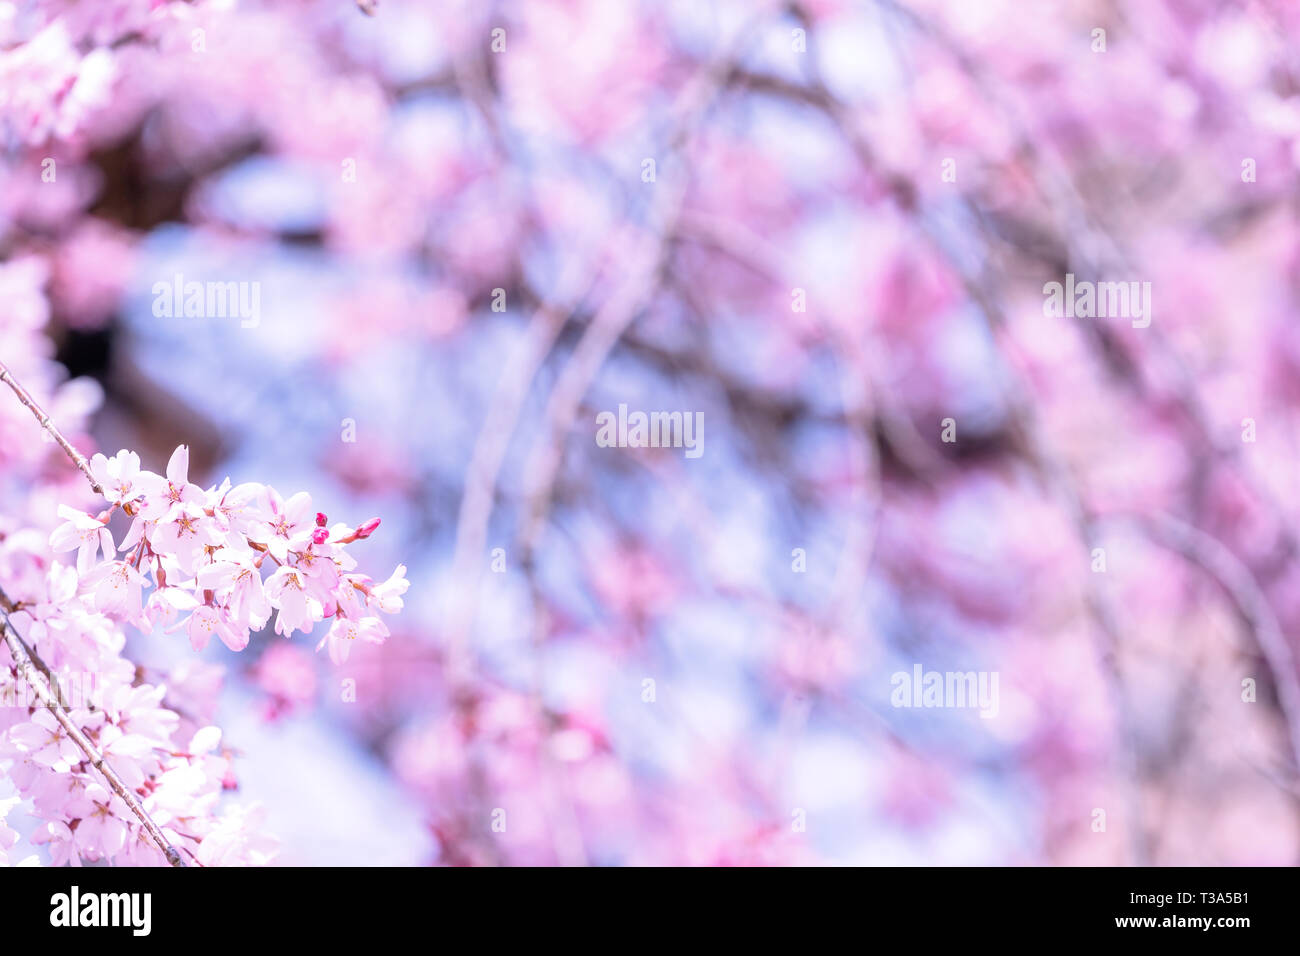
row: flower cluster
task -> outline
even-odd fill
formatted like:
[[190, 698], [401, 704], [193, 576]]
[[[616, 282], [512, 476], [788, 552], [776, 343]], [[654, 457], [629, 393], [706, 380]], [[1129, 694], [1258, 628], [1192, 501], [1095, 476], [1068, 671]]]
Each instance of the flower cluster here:
[[[210, 723], [215, 700], [203, 693], [204, 675], [175, 669], [165, 684], [144, 680], [145, 669], [121, 656], [126, 640], [121, 623], [95, 608], [93, 592], [82, 591], [77, 570], [47, 560], [39, 539], [23, 531], [0, 541], [0, 564], [11, 609], [7, 618], [16, 633], [35, 653], [44, 681], [52, 685], [69, 720], [104, 759], [169, 841], [191, 863], [265, 863], [276, 849], [272, 840], [253, 831], [242, 833], [242, 854], [236, 861], [226, 837], [209, 843], [211, 835], [229, 832], [247, 817], [241, 808], [219, 809], [221, 794], [236, 787], [229, 751], [222, 747], [222, 732]], [[40, 824], [28, 839], [48, 848], [49, 860], [56, 865], [102, 860], [119, 865], [162, 865], [164, 855], [119, 794], [113, 791], [60, 719], [37, 697], [8, 645], [0, 643], [0, 766]], [[0, 826], [0, 844], [14, 841]]]
[[[400, 611], [407, 584], [402, 565], [385, 582], [357, 573], [346, 546], [373, 534], [377, 518], [355, 527], [329, 523], [304, 493], [286, 499], [266, 485], [224, 483], [206, 490], [188, 481], [188, 449], [182, 445], [172, 456], [164, 476], [141, 469], [137, 454], [95, 455], [88, 466], [108, 505], [96, 514], [60, 504], [59, 523], [48, 536], [31, 528], [0, 535], [0, 576], [6, 623], [32, 652], [33, 660], [60, 698], [67, 718], [115, 772], [121, 784], [187, 862], [205, 865], [261, 864], [273, 858], [276, 843], [260, 833], [261, 812], [255, 807], [219, 807], [220, 797], [238, 786], [221, 731], [210, 723], [214, 701], [206, 677], [175, 669], [161, 681], [146, 681], [147, 670], [124, 658], [125, 626], [186, 632], [193, 647], [201, 650], [215, 634], [231, 651], [246, 648], [252, 634], [271, 623], [286, 637], [331, 617], [333, 623], [320, 643], [337, 663], [346, 658], [353, 639], [382, 642], [389, 632], [379, 616]], [[0, 765], [40, 824], [29, 840], [47, 846], [52, 863], [160, 864], [164, 854], [121, 795], [93, 766], [90, 756], [61, 719], [35, 696], [12, 649], [0, 642]], [[16, 833], [0, 822], [0, 852], [13, 845]], [[120, 544], [109, 527], [116, 514], [128, 517]], [[49, 551], [76, 556], [67, 564], [49, 558]]]
[[[110, 506], [96, 516], [60, 505], [61, 525], [51, 534], [50, 545], [56, 552], [76, 551], [76, 586], [87, 594], [92, 610], [145, 629], [185, 630], [194, 649], [203, 649], [214, 635], [233, 651], [240, 651], [274, 617], [274, 631], [289, 638], [295, 631], [311, 632], [315, 624], [329, 617], [334, 620], [317, 648], [327, 645], [333, 662], [344, 662], [355, 639], [381, 644], [390, 632], [379, 615], [399, 612], [408, 583], [403, 565], [382, 583], [358, 572], [345, 546], [370, 536], [380, 522], [374, 518], [354, 528], [341, 523], [330, 526], [326, 515], [313, 510], [311, 497], [304, 491], [285, 499], [272, 487], [252, 482], [232, 486], [228, 480], [205, 491], [188, 480], [188, 447], [180, 446], [172, 455], [164, 476], [141, 469], [137, 454], [124, 450], [111, 459], [97, 453], [89, 465]], [[117, 547], [107, 524], [119, 509], [133, 520]]]
[[90, 112], [102, 106], [110, 95], [114, 71], [113, 57], [106, 48], [95, 49], [83, 57], [79, 55], [64, 23], [55, 21], [15, 49], [0, 55], [0, 76], [4, 92], [0, 94], [0, 119], [30, 145], [39, 145], [51, 137], [68, 138], [74, 134]]

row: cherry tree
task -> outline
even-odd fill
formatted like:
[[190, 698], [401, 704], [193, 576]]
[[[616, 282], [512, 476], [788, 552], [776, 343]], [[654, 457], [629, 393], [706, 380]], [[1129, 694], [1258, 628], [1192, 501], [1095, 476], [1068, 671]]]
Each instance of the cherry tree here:
[[[1300, 771], [1297, 539], [1297, 234], [1291, 201], [1300, 155], [1299, 11], [1289, 1], [1140, 3], [899, 0], [423, 2], [50, 1], [0, 4], [0, 374], [12, 398], [0, 404], [0, 691], [18, 703], [0, 709], [0, 810], [31, 812], [49, 863], [262, 863], [274, 836], [238, 782], [235, 747], [215, 726], [214, 658], [259, 699], [265, 722], [317, 721], [386, 771], [426, 824], [400, 838], [439, 864], [906, 862], [910, 863], [1294, 863]], [[992, 695], [974, 708], [924, 694], [926, 674], [978, 676]], [[181, 664], [151, 665], [144, 636], [192, 648]], [[684, 448], [669, 423], [700, 423]], [[0, 853], [19, 831], [0, 822]]]

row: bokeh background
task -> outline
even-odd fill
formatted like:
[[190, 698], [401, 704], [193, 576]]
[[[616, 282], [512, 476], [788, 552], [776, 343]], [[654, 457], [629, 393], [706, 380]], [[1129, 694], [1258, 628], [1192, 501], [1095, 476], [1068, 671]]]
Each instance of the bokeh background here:
[[[192, 447], [192, 477], [306, 489], [333, 521], [384, 520], [358, 557], [377, 573], [404, 561], [412, 584], [388, 644], [358, 646], [344, 666], [267, 631], [238, 655], [215, 643], [192, 663], [193, 681], [220, 687], [220, 721], [236, 749], [240, 798], [261, 802], [287, 864], [1293, 864], [1300, 849], [1297, 535], [1300, 433], [1297, 187], [1300, 158], [1300, 6], [1285, 0], [979, 0], [749, 0], [620, 0], [176, 2], [0, 2], [0, 351], [84, 451], [134, 448], [158, 472], [177, 443]], [[1152, 283], [1152, 323], [1045, 316], [1043, 285], [1064, 278]], [[703, 413], [703, 451], [598, 447], [595, 417], [618, 407]], [[894, 707], [891, 675], [916, 668], [998, 675], [998, 710]], [[184, 280], [257, 283], [259, 321], [156, 315], [154, 284]], [[4, 414], [0, 461], [37, 456], [67, 471], [27, 418]], [[181, 635], [132, 636], [135, 657], [174, 664], [193, 654]]]

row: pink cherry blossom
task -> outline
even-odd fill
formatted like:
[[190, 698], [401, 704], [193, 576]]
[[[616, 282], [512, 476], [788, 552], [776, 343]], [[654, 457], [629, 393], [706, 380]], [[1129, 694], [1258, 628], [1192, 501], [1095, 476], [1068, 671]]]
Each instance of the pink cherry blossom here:
[[66, 521], [50, 535], [50, 546], [56, 553], [77, 549], [77, 572], [85, 576], [101, 551], [106, 558], [114, 552], [112, 535], [100, 520], [65, 505], [59, 505], [58, 515]]
[[205, 649], [214, 632], [226, 646], [233, 651], [243, 650], [248, 645], [248, 631], [238, 630], [215, 608], [204, 605], [197, 607], [192, 613], [185, 624], [192, 648], [196, 650]]
[[157, 554], [166, 554], [173, 557], [182, 571], [189, 576], [196, 572], [196, 561], [204, 552], [204, 548], [219, 546], [224, 539], [215, 523], [206, 517], [204, 509], [188, 501], [181, 501], [171, 505], [148, 534], [150, 548]]
[[270, 552], [279, 562], [285, 562], [290, 547], [303, 548], [309, 542], [315, 529], [311, 496], [304, 492], [295, 493], [286, 503], [274, 489], [267, 487], [263, 492], [259, 503], [262, 516], [260, 529]]
[[336, 664], [341, 664], [346, 661], [350, 652], [352, 642], [358, 639], [375, 644], [383, 644], [389, 635], [388, 627], [378, 617], [367, 617], [356, 620], [340, 616], [336, 618], [326, 635], [321, 641], [317, 649], [328, 643], [328, 652], [331, 660]]
[[93, 784], [86, 789], [85, 799], [86, 805], [82, 812], [76, 833], [79, 850], [92, 859], [113, 857], [124, 847], [128, 832], [124, 819], [129, 812], [109, 791], [99, 784]]
[[95, 478], [104, 489], [105, 497], [113, 504], [120, 505], [137, 497], [135, 483], [140, 471], [139, 455], [124, 449], [111, 459], [101, 454], [93, 455], [90, 461], [90, 468]]
[[48, 710], [40, 709], [33, 713], [28, 723], [19, 725], [9, 729], [9, 740], [20, 752], [30, 755], [31, 759], [42, 765], [64, 772], [82, 760], [84, 756], [69, 736], [66, 730]]
[[250, 551], [220, 550], [213, 555], [213, 562], [200, 569], [196, 577], [199, 588], [223, 592], [228, 595], [227, 604], [231, 621], [239, 628], [246, 630], [260, 630], [271, 616], [272, 607], [267, 598], [260, 571]]
[[[141, 467], [137, 454], [123, 450], [111, 459], [94, 455], [87, 467], [109, 507], [99, 518], [64, 503], [55, 507], [61, 521], [47, 537], [51, 552], [78, 551], [76, 569], [43, 557], [43, 536], [18, 534], [0, 541], [0, 577], [21, 566], [10, 585], [22, 599], [9, 620], [64, 682], [94, 674], [93, 687], [66, 687], [93, 694], [67, 714], [159, 828], [149, 834], [121, 792], [112, 792], [86, 770], [88, 756], [56, 716], [35, 700], [0, 726], [0, 759], [44, 822], [32, 839], [47, 848], [52, 862], [76, 865], [85, 860], [156, 864], [164, 859], [156, 833], [194, 860], [217, 864], [266, 863], [275, 852], [275, 841], [250, 829], [261, 817], [240, 811], [221, 816], [220, 795], [238, 785], [216, 727], [205, 728], [183, 746], [175, 738], [186, 722], [166, 704], [164, 686], [141, 681], [137, 669], [123, 658], [126, 625], [169, 633], [183, 628], [193, 651], [206, 650], [214, 634], [228, 652], [242, 652], [276, 611], [275, 632], [289, 637], [334, 616], [325, 636], [334, 663], [343, 663], [355, 638], [382, 644], [389, 629], [365, 608], [371, 603], [386, 614], [400, 610], [404, 568], [381, 586], [359, 573], [343, 539], [331, 542], [304, 492], [283, 499], [275, 489], [259, 483], [231, 484], [228, 479], [206, 491], [189, 481], [188, 450], [183, 445], [170, 457], [165, 478]], [[106, 524], [118, 509], [132, 518], [118, 553]], [[13, 666], [3, 666], [0, 686], [17, 685]], [[355, 610], [358, 619], [345, 618], [339, 607]]]
[[[1300, 842], [1300, 226], [1293, 203], [1300, 158], [1300, 6], [1294, 2], [718, 1], [705, 4], [546, 0], [475, 4], [269, 0], [0, 1], [0, 754], [0, 864], [25, 840], [44, 864], [245, 865], [274, 860], [268, 821], [289, 823], [281, 861], [534, 865], [998, 864], [1293, 865]], [[606, 442], [592, 424], [621, 407], [703, 422], [707, 443]], [[998, 676], [996, 707], [927, 706], [916, 667], [932, 676]], [[1118, 309], [1056, 309], [1058, 284]]]
[[281, 567], [266, 581], [266, 593], [272, 607], [277, 609], [275, 624], [275, 632], [290, 637], [294, 630], [310, 631], [313, 621], [321, 611], [320, 603], [308, 593], [308, 577], [295, 567]]
[[83, 585], [93, 590], [95, 608], [101, 613], [137, 624], [141, 617], [143, 591], [147, 583], [143, 575], [125, 561], [118, 560], [97, 565], [83, 577]]
[[[181, 445], [174, 451], [167, 464], [165, 478], [149, 472], [141, 473], [138, 479], [143, 498], [139, 513], [143, 518], [157, 520], [167, 516], [169, 521], [177, 520], [170, 514], [175, 507], [188, 505], [193, 507], [189, 510], [200, 509], [207, 501], [201, 489], [188, 481], [189, 451], [187, 446]], [[181, 514], [190, 513], [182, 510]]]

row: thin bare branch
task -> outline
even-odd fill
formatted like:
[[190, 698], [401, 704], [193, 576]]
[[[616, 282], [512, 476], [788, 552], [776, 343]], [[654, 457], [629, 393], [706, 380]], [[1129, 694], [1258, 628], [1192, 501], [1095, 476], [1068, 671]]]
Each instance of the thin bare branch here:
[[17, 397], [20, 403], [30, 410], [41, 426], [63, 450], [80, 471], [85, 475], [93, 490], [98, 494], [103, 494], [102, 486], [96, 480], [85, 457], [65, 438], [46, 413], [25, 388], [14, 377], [6, 365], [0, 360], [0, 381], [8, 385]]

